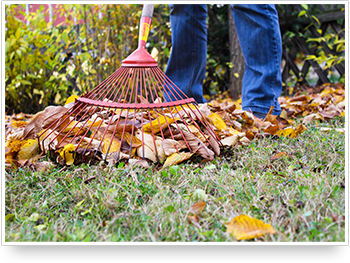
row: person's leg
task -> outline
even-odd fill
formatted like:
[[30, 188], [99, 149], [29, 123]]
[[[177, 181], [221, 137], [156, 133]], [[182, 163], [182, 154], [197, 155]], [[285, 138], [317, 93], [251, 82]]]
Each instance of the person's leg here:
[[264, 116], [257, 113], [267, 114], [271, 106], [274, 106], [273, 115], [280, 115], [281, 109], [277, 99], [281, 95], [282, 85], [280, 65], [282, 54], [282, 43], [279, 25], [278, 15], [274, 5], [261, 4], [235, 4], [231, 6], [235, 22], [238, 37], [245, 61], [245, 70], [243, 78], [242, 91], [242, 108], [257, 114], [255, 115]]
[[194, 4], [184, 5], [176, 4], [174, 5], [170, 5], [171, 9], [170, 18], [172, 33], [172, 49], [165, 73], [187, 96], [195, 99], [199, 103], [207, 102], [203, 96], [203, 82], [205, 77], [206, 67], [207, 45], [207, 27], [206, 23], [207, 13], [206, 5], [202, 4]]

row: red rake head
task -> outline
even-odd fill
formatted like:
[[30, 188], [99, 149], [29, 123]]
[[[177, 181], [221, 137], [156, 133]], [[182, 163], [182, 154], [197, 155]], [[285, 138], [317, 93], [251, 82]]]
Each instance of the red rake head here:
[[[73, 145], [76, 153], [79, 157], [79, 161], [87, 162], [96, 159], [114, 163], [122, 159], [141, 158], [150, 160], [154, 162], [162, 162], [171, 154], [184, 152], [199, 153], [203, 158], [213, 159], [214, 153], [208, 147], [219, 149], [220, 139], [206, 119], [193, 98], [188, 98], [159, 68], [155, 67], [121, 67], [93, 90], [81, 97], [77, 98], [74, 104], [64, 115], [49, 126], [39, 137], [42, 150], [47, 151], [51, 149], [55, 152], [59, 152], [60, 158], [65, 158], [64, 147], [68, 145]], [[164, 145], [172, 145], [170, 150]]]
[[55, 121], [43, 132], [39, 136], [40, 147], [44, 151], [52, 150], [57, 153], [57, 158], [63, 158], [67, 163], [66, 150], [71, 152], [74, 148], [74, 154], [78, 155], [80, 161], [90, 161], [96, 159], [107, 161], [113, 163], [123, 159], [138, 158], [147, 159], [157, 162], [163, 162], [166, 158], [175, 153], [185, 152], [198, 153], [206, 159], [212, 159], [215, 153], [206, 146], [211, 146], [218, 155], [220, 140], [199, 109], [194, 99], [186, 96], [158, 67], [156, 62], [145, 48], [150, 22], [150, 18], [142, 16], [140, 34], [139, 47], [127, 58], [123, 62], [120, 68], [91, 91], [76, 100], [74, 104], [63, 116]]

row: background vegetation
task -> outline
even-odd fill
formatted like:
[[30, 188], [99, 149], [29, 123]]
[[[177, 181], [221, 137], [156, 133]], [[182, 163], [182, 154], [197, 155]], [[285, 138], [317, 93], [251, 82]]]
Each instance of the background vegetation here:
[[[19, 10], [20, 5], [6, 5], [5, 59], [6, 63], [5, 77], [6, 85], [5, 96], [7, 113], [17, 112], [36, 113], [49, 105], [62, 104], [71, 94], [81, 94], [95, 86], [121, 66], [121, 61], [129, 55], [137, 47], [138, 25], [142, 9], [140, 5], [68, 5], [59, 5], [59, 12], [66, 17], [66, 26], [53, 27], [51, 23], [45, 22], [43, 8], [29, 14], [27, 18], [30, 22], [28, 26], [16, 18], [16, 14], [21, 13], [25, 16], [24, 9]], [[230, 58], [229, 40], [234, 41], [229, 36], [229, 30], [232, 30], [227, 5], [208, 5], [208, 50], [207, 77], [204, 84], [205, 95], [210, 96], [220, 93], [231, 91], [234, 78], [242, 78], [243, 73], [238, 74], [237, 65], [233, 65]], [[159, 4], [155, 8], [148, 47], [149, 52], [156, 57], [159, 67], [164, 71], [170, 54], [171, 44], [171, 32], [169, 18], [170, 10], [168, 6]], [[309, 58], [327, 62], [324, 66], [331, 70], [334, 64], [343, 63], [344, 57], [343, 53], [344, 43], [340, 43], [336, 35], [327, 32], [325, 39], [312, 40], [307, 44], [322, 47], [322, 41], [326, 41], [327, 45], [337, 50], [339, 57], [331, 57], [327, 55], [319, 47], [317, 56]], [[276, 5], [281, 16], [301, 14], [295, 9], [291, 9], [291, 5]], [[306, 17], [319, 12], [320, 5], [303, 5], [309, 8], [302, 15]], [[287, 50], [292, 32], [286, 32], [282, 37]], [[296, 84], [298, 76], [293, 76], [286, 85], [292, 86]], [[299, 33], [306, 39], [312, 38], [305, 30]], [[233, 96], [238, 96], [240, 92], [239, 85], [234, 92]], [[98, 12], [105, 14], [99, 19]], [[332, 5], [321, 5], [327, 9]], [[317, 27], [317, 19], [312, 21]], [[75, 19], [82, 22], [76, 24]], [[332, 79], [336, 82], [342, 80]], [[301, 52], [298, 57], [303, 57]]]

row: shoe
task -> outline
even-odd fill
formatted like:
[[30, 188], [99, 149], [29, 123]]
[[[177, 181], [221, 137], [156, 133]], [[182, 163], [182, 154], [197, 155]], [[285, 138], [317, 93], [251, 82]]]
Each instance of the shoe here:
[[258, 112], [252, 112], [254, 116], [262, 120], [264, 120], [265, 119], [267, 114]]

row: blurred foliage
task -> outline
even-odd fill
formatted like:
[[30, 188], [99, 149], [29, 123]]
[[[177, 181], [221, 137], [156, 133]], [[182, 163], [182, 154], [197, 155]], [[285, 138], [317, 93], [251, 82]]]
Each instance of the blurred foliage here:
[[[54, 27], [43, 18], [49, 14], [44, 13], [43, 5], [37, 12], [32, 12], [26, 17], [30, 22], [28, 26], [14, 16], [18, 14], [26, 15], [24, 5], [5, 5], [6, 22], [5, 27], [5, 76], [6, 86], [5, 93], [6, 109], [7, 113], [18, 112], [35, 113], [49, 105], [63, 104], [67, 97], [73, 94], [80, 95], [96, 86], [120, 67], [122, 60], [137, 48], [138, 29], [142, 6], [134, 4], [106, 4], [96, 5], [74, 4], [57, 5], [60, 15], [65, 17], [65, 26]], [[208, 47], [207, 74], [204, 84], [204, 92], [207, 96], [223, 92], [228, 89], [230, 66], [227, 5], [216, 5], [208, 5]], [[155, 7], [147, 49], [156, 59], [160, 68], [164, 71], [171, 51], [171, 31], [169, 19], [170, 9], [168, 5], [156, 4]], [[339, 40], [331, 36], [325, 40], [339, 50], [343, 50], [343, 46], [339, 47]], [[288, 12], [288, 5], [276, 5], [280, 13]], [[328, 59], [328, 63], [338, 63], [337, 57], [333, 61], [321, 53], [317, 58]], [[284, 37], [284, 44], [291, 40]], [[318, 42], [310, 40], [310, 45]], [[103, 14], [101, 18], [99, 12]]]
[[[65, 17], [66, 26], [52, 27], [51, 23], [45, 22], [44, 16], [49, 14], [43, 12], [43, 6], [36, 12], [32, 12], [26, 17], [30, 22], [28, 26], [17, 18], [16, 14], [26, 15], [24, 5], [6, 5], [5, 11], [6, 15], [5, 51], [6, 77], [6, 88], [5, 93], [6, 111], [35, 113], [49, 105], [62, 104], [71, 94], [81, 94], [93, 88], [119, 68], [123, 59], [136, 49], [137, 43], [139, 22], [143, 6], [134, 4], [124, 5], [75, 5], [58, 5], [58, 11], [60, 15]], [[169, 10], [167, 5], [156, 5], [149, 40], [148, 49], [156, 58], [162, 70], [164, 70], [170, 53], [171, 39], [169, 16]], [[102, 17], [97, 16], [100, 11], [103, 15]]]
[[[345, 39], [340, 38], [335, 32], [330, 25], [329, 25], [323, 33], [319, 18], [321, 13], [343, 10], [345, 6], [342, 4], [293, 4], [289, 5], [281, 4], [276, 5], [280, 19], [290, 20], [297, 21], [293, 23], [288, 23], [286, 27], [281, 29], [283, 46], [287, 52], [290, 52], [296, 34], [304, 40], [310, 50], [315, 49], [317, 54], [306, 56], [300, 51], [296, 54], [300, 64], [307, 60], [316, 60], [325, 72], [327, 70], [330, 81], [344, 83], [345, 79], [345, 74], [339, 79], [335, 81], [333, 73], [337, 73], [334, 67], [337, 64], [341, 63], [345, 66]], [[300, 80], [298, 76], [293, 76], [294, 72], [290, 71], [292, 75], [291, 80], [297, 85]], [[345, 29], [342, 25], [345, 21], [345, 15], [344, 18], [336, 21], [342, 29], [343, 34]], [[319, 37], [313, 36], [309, 28], [313, 26], [319, 35]], [[326, 48], [332, 52], [327, 55]], [[290, 81], [289, 86], [292, 85]]]

